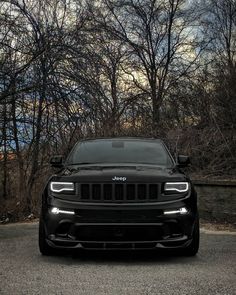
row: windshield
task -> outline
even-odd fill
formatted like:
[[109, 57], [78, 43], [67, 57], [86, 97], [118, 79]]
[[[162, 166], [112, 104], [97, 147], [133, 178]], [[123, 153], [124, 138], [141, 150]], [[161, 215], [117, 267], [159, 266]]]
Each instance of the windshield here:
[[70, 165], [83, 164], [110, 163], [125, 163], [146, 164], [150, 164], [163, 166], [168, 167], [173, 166], [173, 162], [166, 149], [162, 143], [157, 141], [133, 140], [96, 140], [84, 141], [76, 145], [72, 151], [68, 158], [67, 164]]

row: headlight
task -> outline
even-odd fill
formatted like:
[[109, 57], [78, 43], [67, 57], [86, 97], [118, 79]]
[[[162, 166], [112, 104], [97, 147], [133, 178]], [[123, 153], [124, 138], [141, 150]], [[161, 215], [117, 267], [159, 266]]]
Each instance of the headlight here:
[[166, 184], [165, 182], [164, 191], [167, 192], [187, 192], [189, 189], [189, 183], [187, 182], [167, 182]]
[[75, 187], [74, 189], [74, 183], [70, 182], [51, 182], [50, 185], [50, 190], [53, 192], [71, 191], [74, 191]]

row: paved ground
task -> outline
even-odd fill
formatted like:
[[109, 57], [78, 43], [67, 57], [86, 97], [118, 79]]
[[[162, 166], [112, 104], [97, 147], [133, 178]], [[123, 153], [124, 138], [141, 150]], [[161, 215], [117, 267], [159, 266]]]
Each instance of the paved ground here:
[[129, 294], [140, 294], [144, 295], [151, 294], [175, 294], [188, 295], [192, 294], [205, 295], [231, 295], [236, 294], [236, 233], [218, 232], [203, 230], [201, 234], [201, 246], [199, 254], [194, 258], [176, 256], [153, 252], [138, 253], [130, 252], [114, 252], [108, 253], [86, 252], [81, 255], [70, 253], [55, 257], [44, 257], [39, 254], [37, 243], [37, 230], [38, 224], [15, 224], [0, 226], [0, 295], [31, 294], [60, 294], [64, 295], [71, 294], [89, 294], [93, 295], [106, 294], [124, 295]]

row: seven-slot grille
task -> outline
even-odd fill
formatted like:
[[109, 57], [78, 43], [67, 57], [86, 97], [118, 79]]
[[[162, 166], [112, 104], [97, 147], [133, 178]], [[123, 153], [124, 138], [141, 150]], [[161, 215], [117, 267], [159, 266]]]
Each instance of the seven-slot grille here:
[[116, 183], [106, 183], [102, 184], [92, 183], [94, 184], [88, 183], [79, 184], [79, 197], [80, 201], [95, 202], [149, 202], [156, 201], [158, 198], [160, 188], [159, 184], [136, 184], [128, 183], [124, 184]]

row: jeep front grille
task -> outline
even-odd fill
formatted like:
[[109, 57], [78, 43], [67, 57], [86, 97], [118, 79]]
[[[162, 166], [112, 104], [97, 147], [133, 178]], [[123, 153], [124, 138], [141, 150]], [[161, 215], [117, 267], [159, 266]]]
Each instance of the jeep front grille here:
[[130, 184], [132, 183], [125, 184], [115, 183], [109, 184], [111, 183], [99, 184], [84, 183], [79, 185], [79, 197], [80, 201], [97, 202], [147, 202], [156, 201], [160, 192], [160, 184]]

